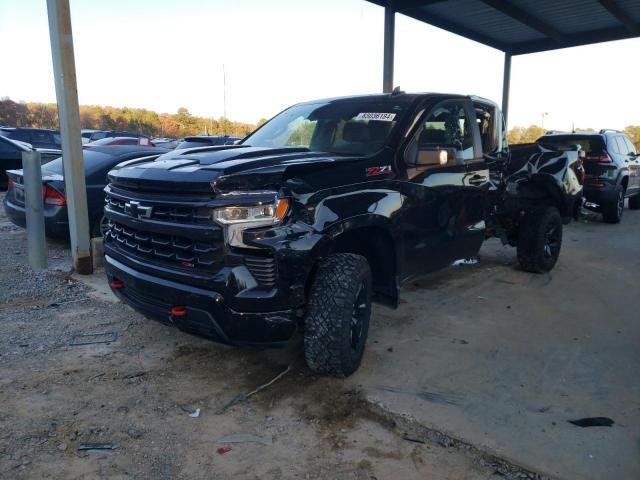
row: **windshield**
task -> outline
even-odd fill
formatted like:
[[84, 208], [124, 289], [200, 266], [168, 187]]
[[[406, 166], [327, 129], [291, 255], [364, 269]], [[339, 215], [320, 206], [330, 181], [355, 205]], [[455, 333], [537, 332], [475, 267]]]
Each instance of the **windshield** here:
[[551, 136], [546, 136], [540, 137], [536, 142], [540, 144], [561, 145], [574, 145], [579, 144], [586, 153], [587, 155], [591, 153], [598, 154], [602, 153], [605, 146], [602, 137], [598, 135], [555, 135]]
[[385, 144], [394, 128], [399, 122], [405, 109], [405, 105], [391, 101], [365, 101], [359, 100], [295, 105], [276, 116], [261, 128], [241, 142], [244, 145], [259, 147], [304, 147], [314, 151], [320, 151], [336, 153], [367, 155], [380, 150]]

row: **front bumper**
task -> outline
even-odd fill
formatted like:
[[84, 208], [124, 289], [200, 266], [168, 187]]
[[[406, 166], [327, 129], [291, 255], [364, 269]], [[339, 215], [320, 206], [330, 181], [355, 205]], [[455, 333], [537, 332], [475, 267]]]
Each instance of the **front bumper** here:
[[[66, 207], [56, 206], [46, 206], [44, 209], [45, 233], [48, 237], [57, 238], [68, 238], [69, 234], [68, 219], [67, 211]], [[17, 204], [9, 200], [7, 194], [3, 202], [5, 211], [10, 221], [19, 227], [26, 228], [26, 222], [25, 207]]]
[[[105, 255], [105, 268], [110, 285], [115, 279], [123, 282], [122, 288], [112, 288], [113, 292], [123, 301], [146, 316], [174, 326], [187, 333], [207, 338], [222, 343], [236, 345], [282, 346], [291, 338], [298, 326], [294, 310], [286, 310], [267, 312], [239, 312], [226, 305], [223, 296], [218, 292], [179, 283], [138, 271], [120, 262], [109, 255]], [[176, 306], [186, 307], [186, 315], [176, 316], [171, 314], [171, 309]]]

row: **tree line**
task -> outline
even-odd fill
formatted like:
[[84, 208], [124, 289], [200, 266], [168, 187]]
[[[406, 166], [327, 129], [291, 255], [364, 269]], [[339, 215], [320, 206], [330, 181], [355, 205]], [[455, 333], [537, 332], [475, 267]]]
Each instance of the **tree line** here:
[[[161, 113], [139, 108], [100, 106], [95, 105], [80, 105], [81, 127], [89, 129], [114, 130], [124, 130], [153, 136], [180, 138], [188, 135], [203, 134], [225, 134], [244, 137], [267, 120], [263, 118], [255, 124], [236, 122], [223, 117], [216, 119], [192, 115], [186, 108], [179, 108], [175, 114]], [[0, 102], [0, 125], [59, 129], [56, 103], [16, 102], [4, 97]], [[509, 144], [532, 143], [546, 132], [541, 126], [532, 125], [526, 128], [517, 126], [508, 131]], [[628, 126], [623, 130], [640, 151], [640, 126]], [[576, 129], [576, 131], [586, 131], [592, 129]]]
[[[508, 139], [510, 144], [518, 144], [535, 142], [535, 140], [546, 133], [546, 130], [539, 126], [535, 125], [532, 125], [526, 128], [517, 126], [508, 131]], [[640, 126], [628, 126], [623, 129], [623, 131], [635, 145], [637, 150], [640, 151]], [[581, 132], [594, 131], [594, 129], [588, 128], [578, 128], [574, 129], [577, 133]]]
[[[217, 119], [196, 116], [189, 113], [186, 108], [179, 108], [175, 114], [159, 113], [145, 109], [137, 108], [90, 105], [80, 105], [80, 112], [81, 128], [107, 130], [120, 130], [145, 134], [152, 137], [168, 137], [179, 138], [190, 135], [203, 134], [210, 134], [214, 135], [223, 134], [244, 137], [255, 129], [257, 125], [233, 121], [223, 117]], [[53, 103], [23, 102], [16, 102], [8, 98], [1, 98], [0, 103], [0, 125], [23, 127], [48, 128], [55, 129], [59, 128], [57, 105]], [[258, 125], [264, 123], [266, 119], [260, 119]]]

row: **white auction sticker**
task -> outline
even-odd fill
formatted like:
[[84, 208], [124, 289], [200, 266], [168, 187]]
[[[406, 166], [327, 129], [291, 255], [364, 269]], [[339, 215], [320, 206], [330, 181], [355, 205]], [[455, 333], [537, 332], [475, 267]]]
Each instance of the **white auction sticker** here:
[[389, 122], [393, 121], [396, 115], [395, 113], [380, 113], [364, 112], [359, 114], [354, 118], [357, 120], [367, 120], [384, 121]]

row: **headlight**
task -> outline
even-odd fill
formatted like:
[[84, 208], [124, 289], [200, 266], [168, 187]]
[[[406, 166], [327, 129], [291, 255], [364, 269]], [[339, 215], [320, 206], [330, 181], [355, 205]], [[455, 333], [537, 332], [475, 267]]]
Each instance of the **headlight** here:
[[227, 243], [232, 246], [248, 248], [255, 248], [248, 245], [244, 244], [242, 237], [245, 230], [251, 228], [274, 225], [280, 222], [285, 216], [289, 207], [289, 203], [288, 199], [277, 199], [272, 203], [260, 205], [248, 206], [234, 206], [218, 208], [213, 211], [213, 217], [216, 222], [226, 227], [225, 230]]

